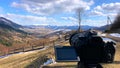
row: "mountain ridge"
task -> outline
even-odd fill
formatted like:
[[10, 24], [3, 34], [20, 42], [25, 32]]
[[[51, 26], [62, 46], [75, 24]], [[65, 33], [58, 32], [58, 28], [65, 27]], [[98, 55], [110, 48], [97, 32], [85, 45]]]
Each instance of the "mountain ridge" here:
[[[10, 20], [7, 19], [3, 17], [0, 17], [0, 45], [11, 46], [12, 46], [12, 45], [16, 40], [15, 36], [16, 37], [20, 39], [24, 36], [24, 38], [27, 34], [27, 32], [25, 32], [19, 29], [20, 28], [24, 27], [23, 26], [15, 23]], [[18, 41], [20, 41], [19, 39]]]
[[16, 29], [21, 28], [23, 27], [23, 26], [15, 23], [10, 20], [3, 17], [0, 17], [0, 24], [4, 24], [10, 26], [14, 28], [18, 28]]
[[[64, 29], [77, 30], [78, 28], [78, 26], [77, 25], [69, 26], [62, 26], [50, 25], [30, 25], [25, 27], [30, 28], [42, 28], [40, 27], [44, 28], [42, 27], [49, 29], [57, 30], [60, 29]], [[82, 29], [87, 30], [91, 28], [98, 28], [98, 27], [86, 25], [82, 25], [81, 28]]]
[[0, 28], [4, 30], [4, 29], [11, 30], [22, 33], [27, 33], [23, 31], [18, 28], [23, 28], [23, 26], [15, 23], [10, 20], [7, 19], [3, 17], [0, 17]]

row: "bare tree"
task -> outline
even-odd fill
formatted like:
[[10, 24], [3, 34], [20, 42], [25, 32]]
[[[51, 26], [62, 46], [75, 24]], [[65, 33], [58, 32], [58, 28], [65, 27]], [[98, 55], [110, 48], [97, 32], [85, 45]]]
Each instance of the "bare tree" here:
[[112, 22], [109, 16], [107, 16], [107, 30], [110, 30]]
[[76, 10], [78, 21], [79, 25], [78, 32], [82, 30], [81, 27], [81, 16], [83, 9], [84, 8], [79, 8]]

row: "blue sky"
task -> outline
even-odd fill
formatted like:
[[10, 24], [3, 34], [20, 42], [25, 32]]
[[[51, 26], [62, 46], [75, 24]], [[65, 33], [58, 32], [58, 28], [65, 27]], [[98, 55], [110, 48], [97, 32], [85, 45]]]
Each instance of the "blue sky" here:
[[83, 25], [98, 26], [102, 26], [106, 24], [107, 24], [107, 17], [108, 15], [111, 19], [113, 21], [118, 12], [119, 10], [120, 12], [120, 1], [118, 0], [0, 0], [0, 16], [3, 17], [7, 18], [15, 22], [16, 23], [23, 25], [56, 25], [61, 26], [65, 25], [69, 26], [74, 25], [78, 25], [77, 14], [77, 10], [80, 9], [81, 9], [81, 20], [82, 18], [81, 24]]

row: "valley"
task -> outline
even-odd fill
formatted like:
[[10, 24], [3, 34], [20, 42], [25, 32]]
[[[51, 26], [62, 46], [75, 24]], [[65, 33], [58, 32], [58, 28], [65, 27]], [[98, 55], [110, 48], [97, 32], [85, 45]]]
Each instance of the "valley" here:
[[[8, 20], [4, 18], [2, 18], [0, 22], [0, 56], [0, 68], [35, 68], [69, 68], [73, 68], [77, 67], [77, 62], [60, 62], [52, 63], [45, 65], [43, 64], [48, 60], [52, 58], [55, 62], [54, 46], [57, 45], [61, 45], [68, 46], [70, 45], [68, 40], [69, 40], [70, 33], [71, 35], [77, 28], [77, 26], [73, 26], [75, 27], [75, 29], [71, 29], [74, 27], [72, 26], [68, 27], [64, 26], [29, 26], [21, 26], [13, 23], [13, 22]], [[119, 56], [120, 50], [120, 43], [119, 39], [120, 39], [117, 35], [117, 37], [110, 35], [110, 30], [106, 35], [105, 37], [109, 38], [117, 42], [116, 53], [115, 57], [115, 61], [112, 63], [107, 64], [103, 64], [101, 65], [105, 68], [119, 68], [120, 64], [120, 54]], [[15, 25], [18, 26], [20, 26], [19, 28], [15, 27]], [[115, 31], [119, 33], [119, 30], [117, 30]], [[85, 30], [89, 29], [89, 28], [85, 28]], [[68, 39], [64, 38], [68, 36]], [[10, 25], [13, 24], [15, 24], [14, 25]], [[95, 29], [94, 26], [93, 28]], [[89, 27], [91, 28], [93, 27]]]

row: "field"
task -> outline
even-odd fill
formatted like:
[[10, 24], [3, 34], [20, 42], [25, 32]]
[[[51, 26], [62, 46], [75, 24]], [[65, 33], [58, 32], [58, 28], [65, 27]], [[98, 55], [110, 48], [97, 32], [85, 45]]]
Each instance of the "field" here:
[[50, 48], [46, 48], [41, 50], [32, 51], [21, 54], [15, 54], [11, 56], [3, 58], [0, 59], [0, 68], [39, 68], [41, 64], [42, 65], [45, 61], [46, 63], [46, 61], [49, 57], [49, 55], [53, 53], [53, 47], [48, 47]]

